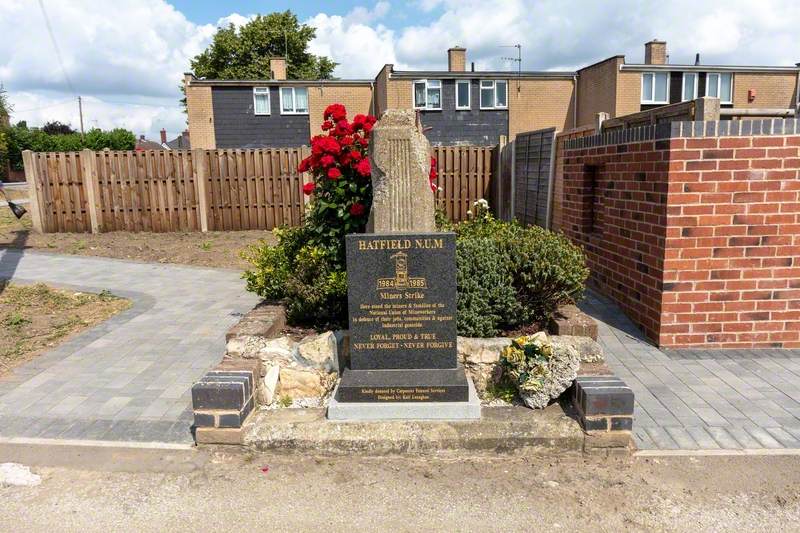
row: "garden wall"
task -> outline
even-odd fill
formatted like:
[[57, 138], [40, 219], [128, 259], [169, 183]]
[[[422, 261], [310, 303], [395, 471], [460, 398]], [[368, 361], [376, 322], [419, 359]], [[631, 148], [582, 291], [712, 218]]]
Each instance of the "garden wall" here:
[[[35, 230], [44, 232], [152, 231], [156, 232], [187, 231], [269, 230], [282, 225], [298, 225], [304, 215], [306, 198], [302, 192], [303, 184], [312, 177], [297, 172], [298, 163], [309, 153], [307, 147], [261, 149], [126, 151], [95, 151], [39, 153], [24, 151], [25, 173], [31, 196], [30, 212]], [[492, 174], [492, 148], [471, 146], [441, 147], [431, 149], [437, 160], [441, 191], [437, 193], [437, 203], [452, 221], [465, 220], [474, 201], [488, 197]]]
[[649, 338], [664, 347], [800, 347], [800, 125], [794, 120], [679, 122], [623, 130], [566, 141], [562, 155], [564, 168], [563, 231], [586, 248], [592, 285], [618, 302]]

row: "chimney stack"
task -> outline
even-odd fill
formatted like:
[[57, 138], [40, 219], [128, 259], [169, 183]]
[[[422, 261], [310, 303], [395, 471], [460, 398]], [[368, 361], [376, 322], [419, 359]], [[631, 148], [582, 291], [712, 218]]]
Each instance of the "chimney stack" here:
[[270, 57], [270, 68], [273, 80], [287, 80], [287, 71], [286, 58], [282, 57]]
[[162, 144], [166, 144], [167, 140], [167, 136], [166, 131], [163, 127], [160, 131], [160, 136], [161, 142]]
[[695, 62], [694, 64], [696, 65], [700, 65], [700, 53], [696, 53]]
[[466, 49], [461, 47], [456, 46], [448, 49], [448, 71], [453, 72], [462, 72], [466, 71]]
[[645, 43], [645, 54], [644, 63], [652, 65], [662, 65], [667, 63], [666, 43], [667, 42], [655, 39]]

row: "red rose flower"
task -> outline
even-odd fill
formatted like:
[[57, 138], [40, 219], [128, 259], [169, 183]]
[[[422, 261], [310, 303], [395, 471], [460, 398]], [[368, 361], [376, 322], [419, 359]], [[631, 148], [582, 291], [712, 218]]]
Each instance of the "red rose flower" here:
[[335, 160], [333, 156], [329, 154], [326, 154], [320, 158], [320, 164], [324, 167], [328, 167], [332, 166], [335, 162]]
[[340, 104], [330, 104], [325, 110], [323, 115], [325, 119], [332, 119], [336, 122], [343, 120], [346, 116], [346, 110], [344, 106]]
[[365, 213], [366, 209], [366, 207], [362, 204], [357, 202], [353, 204], [352, 204], [349, 210], [350, 214], [353, 216], [361, 216]]
[[308, 171], [310, 167], [311, 162], [311, 158], [309, 157], [304, 159], [303, 159], [298, 166], [298, 172], [303, 173]]
[[357, 161], [361, 160], [363, 156], [362, 155], [359, 151], [355, 150], [351, 150], [349, 153], [349, 156], [352, 160]]
[[363, 125], [363, 130], [368, 133], [369, 132], [370, 132], [373, 126], [373, 123], [370, 123], [368, 122]]
[[305, 195], [311, 195], [314, 191], [316, 187], [315, 183], [314, 182], [310, 182], [303, 185], [303, 191]]
[[351, 136], [345, 136], [340, 140], [340, 144], [343, 146], [349, 146], [353, 144], [353, 137]]
[[429, 182], [432, 192], [437, 192], [437, 186], [435, 182], [438, 176], [437, 169], [437, 160], [433, 157], [431, 157], [431, 165], [429, 175]]
[[369, 159], [361, 159], [356, 166], [357, 172], [362, 176], [366, 177], [371, 175], [371, 167]]
[[368, 139], [364, 138], [360, 138], [359, 140], [359, 144], [360, 144], [363, 146], [367, 146], [369, 142]]
[[327, 174], [328, 178], [335, 180], [340, 178], [341, 176], [341, 171], [337, 168], [333, 167], [329, 169], [328, 168]]
[[322, 123], [321, 128], [321, 129], [326, 131], [331, 129], [332, 127], [333, 129], [333, 124], [331, 121], [327, 120], [326, 120]]

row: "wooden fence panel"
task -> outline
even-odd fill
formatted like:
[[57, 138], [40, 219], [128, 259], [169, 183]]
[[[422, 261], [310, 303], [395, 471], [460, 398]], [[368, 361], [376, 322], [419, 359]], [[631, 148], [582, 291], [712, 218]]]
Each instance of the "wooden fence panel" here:
[[[108, 150], [56, 153], [25, 153], [26, 176], [36, 194], [37, 224], [43, 232], [140, 231], [156, 232], [214, 230], [218, 231], [270, 229], [283, 225], [300, 225], [305, 212], [306, 200], [302, 190], [305, 177], [296, 171], [298, 164], [309, 151], [306, 147], [293, 148], [241, 150], [112, 151]], [[465, 220], [475, 201], [490, 196], [493, 165], [492, 148], [471, 146], [438, 147], [432, 150], [437, 161], [438, 181], [437, 204], [453, 222]], [[201, 207], [200, 194], [206, 199]]]
[[491, 188], [493, 166], [492, 147], [472, 146], [437, 146], [432, 148], [436, 162], [438, 177], [437, 184], [442, 190], [437, 193], [437, 207], [443, 211], [450, 220], [457, 222], [468, 219], [467, 212], [472, 210], [474, 202], [482, 198], [489, 200]]

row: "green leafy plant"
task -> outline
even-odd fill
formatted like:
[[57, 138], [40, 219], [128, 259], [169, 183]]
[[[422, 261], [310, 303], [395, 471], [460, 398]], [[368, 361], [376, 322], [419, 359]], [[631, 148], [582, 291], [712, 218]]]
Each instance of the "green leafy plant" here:
[[212, 245], [211, 241], [204, 241], [198, 245], [198, 249], [199, 248], [204, 251], [209, 251], [212, 249]]
[[463, 335], [492, 336], [504, 329], [512, 329], [518, 325], [544, 322], [554, 314], [560, 304], [572, 302], [581, 297], [589, 274], [582, 249], [572, 243], [564, 236], [536, 226], [523, 226], [516, 222], [498, 221], [477, 202], [471, 220], [456, 225], [459, 304], [458, 309], [459, 333]]
[[31, 323], [31, 320], [25, 317], [19, 312], [12, 312], [4, 319], [3, 324], [8, 327], [15, 328], [19, 328], [27, 324]]
[[291, 407], [293, 403], [293, 399], [289, 396], [287, 395], [283, 395], [285, 396], [280, 396], [278, 399], [278, 405], [285, 408]]

